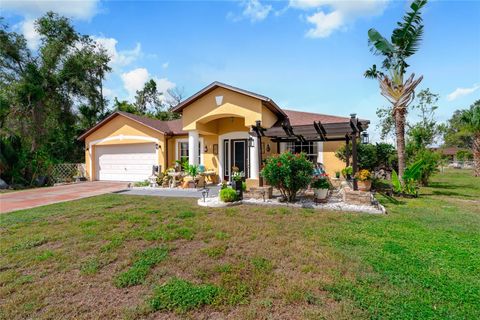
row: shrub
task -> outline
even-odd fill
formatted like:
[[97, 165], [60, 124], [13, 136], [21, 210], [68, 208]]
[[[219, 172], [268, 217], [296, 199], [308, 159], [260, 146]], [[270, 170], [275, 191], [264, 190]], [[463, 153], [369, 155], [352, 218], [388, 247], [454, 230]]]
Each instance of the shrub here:
[[299, 190], [307, 188], [312, 180], [313, 164], [309, 161], [304, 153], [296, 154], [294, 155], [288, 151], [278, 155], [272, 156], [267, 158], [263, 169], [261, 173], [266, 180], [268, 184], [278, 189], [286, 200], [290, 202], [294, 201]]
[[182, 279], [172, 278], [165, 284], [156, 288], [153, 297], [149, 302], [149, 303], [153, 310], [165, 310], [183, 312], [206, 305], [212, 304], [220, 291], [218, 287], [211, 285], [197, 285]]
[[440, 155], [436, 152], [431, 151], [427, 149], [418, 152], [415, 158], [416, 161], [422, 161], [420, 181], [423, 186], [427, 186], [431, 177], [434, 173], [438, 171], [438, 168], [440, 160]]
[[[385, 168], [390, 170], [397, 167], [397, 159], [396, 150], [394, 146], [388, 143], [364, 144], [359, 143], [357, 146], [357, 151], [358, 163], [359, 167], [367, 169], [371, 171], [377, 168]], [[344, 145], [337, 150], [335, 154], [337, 158], [338, 158], [346, 163], [346, 146]], [[349, 152], [350, 158], [352, 155], [352, 148], [350, 143], [349, 145]]]
[[225, 188], [221, 190], [220, 191], [220, 195], [219, 193], [220, 199], [221, 201], [226, 202], [233, 202], [237, 200], [237, 196], [236, 191], [231, 188]]
[[464, 161], [473, 160], [473, 153], [469, 150], [460, 150], [456, 152], [456, 157], [458, 161]]
[[139, 181], [134, 183], [134, 187], [146, 187], [150, 185], [150, 182], [147, 180], [143, 180], [145, 181]]

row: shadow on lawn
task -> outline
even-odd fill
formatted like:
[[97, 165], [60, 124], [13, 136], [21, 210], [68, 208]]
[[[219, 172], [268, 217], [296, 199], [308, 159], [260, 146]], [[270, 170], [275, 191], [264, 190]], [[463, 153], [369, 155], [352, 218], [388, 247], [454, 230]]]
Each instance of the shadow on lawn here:
[[397, 205], [404, 205], [407, 203], [403, 200], [400, 200], [394, 197], [382, 192], [379, 192], [383, 199], [390, 204]]
[[434, 190], [430, 193], [422, 193], [421, 196], [445, 196], [449, 197], [468, 198], [476, 198], [478, 197], [474, 196], [457, 192], [444, 190]]
[[471, 187], [470, 185], [454, 184], [450, 184], [439, 182], [430, 182], [427, 187], [429, 188], [436, 189], [452, 189], [467, 188]]

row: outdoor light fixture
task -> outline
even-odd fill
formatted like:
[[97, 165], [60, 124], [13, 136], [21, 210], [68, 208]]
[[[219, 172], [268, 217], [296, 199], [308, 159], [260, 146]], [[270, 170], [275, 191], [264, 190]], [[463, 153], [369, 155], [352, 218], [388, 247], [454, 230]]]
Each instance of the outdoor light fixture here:
[[253, 141], [254, 143], [254, 141], [252, 137], [249, 137], [248, 140], [248, 146], [250, 147], [254, 147]]
[[155, 149], [158, 150], [159, 148], [159, 144], [157, 144], [159, 143], [155, 144]]
[[368, 144], [369, 142], [369, 134], [365, 131], [364, 130], [361, 134], [361, 140], [362, 144]]
[[270, 144], [267, 144], [266, 147], [266, 152], [270, 152], [271, 150]]
[[204, 152], [208, 152], [208, 147], [206, 144], [204, 147]]

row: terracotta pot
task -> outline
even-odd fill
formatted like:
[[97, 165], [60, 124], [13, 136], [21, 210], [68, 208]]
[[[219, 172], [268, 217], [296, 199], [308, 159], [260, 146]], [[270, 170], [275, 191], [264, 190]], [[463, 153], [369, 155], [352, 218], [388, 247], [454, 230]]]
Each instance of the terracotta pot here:
[[314, 189], [314, 194], [316, 199], [318, 199], [323, 200], [327, 198], [329, 189]]
[[370, 191], [371, 187], [371, 180], [368, 180], [364, 181], [357, 181], [357, 185], [359, 190], [362, 191]]

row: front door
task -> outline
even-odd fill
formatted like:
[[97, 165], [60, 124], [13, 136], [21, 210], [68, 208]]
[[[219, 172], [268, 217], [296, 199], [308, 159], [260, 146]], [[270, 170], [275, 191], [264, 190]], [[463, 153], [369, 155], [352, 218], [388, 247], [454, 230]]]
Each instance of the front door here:
[[247, 140], [243, 139], [241, 140], [231, 140], [231, 155], [232, 153], [231, 159], [232, 159], [231, 163], [231, 167], [237, 167], [239, 171], [244, 172], [245, 176], [248, 176], [247, 151]]

